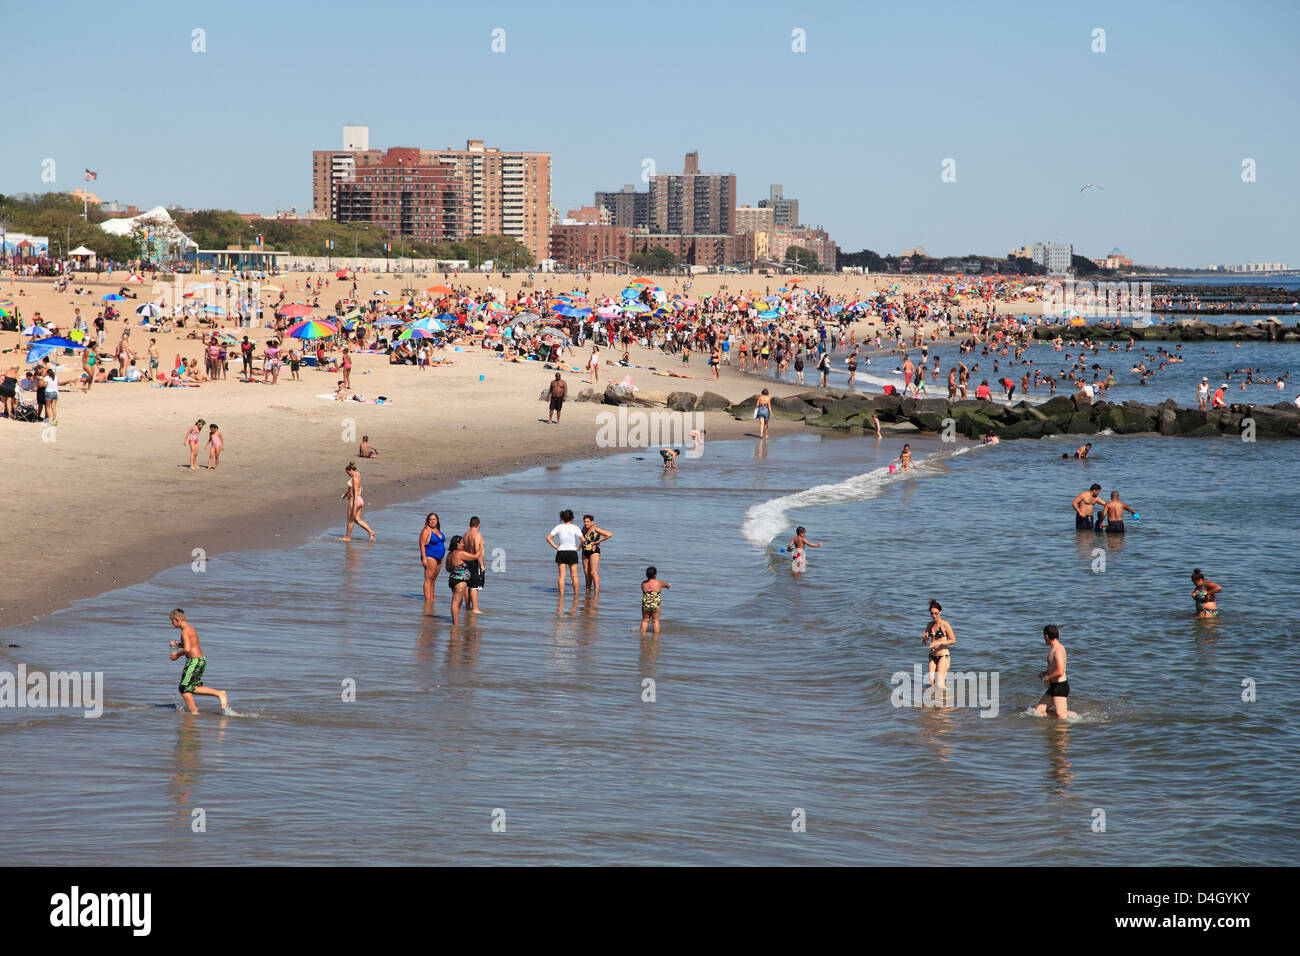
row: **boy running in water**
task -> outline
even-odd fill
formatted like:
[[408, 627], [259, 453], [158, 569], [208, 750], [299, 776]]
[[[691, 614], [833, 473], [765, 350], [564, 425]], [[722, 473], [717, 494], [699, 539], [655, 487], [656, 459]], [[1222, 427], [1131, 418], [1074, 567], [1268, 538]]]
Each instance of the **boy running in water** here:
[[174, 609], [169, 616], [172, 626], [182, 630], [182, 641], [169, 641], [173, 650], [170, 655], [173, 661], [184, 655], [187, 659], [178, 688], [190, 713], [197, 714], [198, 709], [193, 695], [200, 694], [217, 697], [223, 710], [228, 708], [227, 692], [203, 686], [202, 679], [207, 663], [202, 651], [196, 630], [187, 623], [185, 612], [180, 609]]

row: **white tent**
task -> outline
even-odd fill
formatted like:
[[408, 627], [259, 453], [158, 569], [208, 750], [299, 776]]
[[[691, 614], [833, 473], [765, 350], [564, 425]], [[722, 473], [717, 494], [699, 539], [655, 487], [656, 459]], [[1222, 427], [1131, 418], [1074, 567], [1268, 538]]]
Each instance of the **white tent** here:
[[134, 217], [109, 219], [101, 223], [101, 228], [110, 235], [129, 236], [137, 225], [144, 225], [154, 232], [154, 241], [182, 253], [197, 249], [199, 245], [183, 233], [175, 224], [165, 207], [161, 205]]

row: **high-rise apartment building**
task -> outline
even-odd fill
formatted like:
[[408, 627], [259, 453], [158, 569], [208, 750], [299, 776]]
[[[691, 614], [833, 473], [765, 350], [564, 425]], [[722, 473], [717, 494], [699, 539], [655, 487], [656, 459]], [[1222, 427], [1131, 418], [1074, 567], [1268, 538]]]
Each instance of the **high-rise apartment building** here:
[[[549, 249], [551, 164], [549, 152], [509, 151], [485, 146], [482, 140], [469, 140], [464, 149], [417, 149], [414, 164], [410, 159], [411, 148], [400, 148], [404, 170], [413, 167], [444, 167], [459, 184], [458, 209], [454, 218], [457, 234], [449, 238], [462, 239], [477, 235], [506, 235], [518, 238], [538, 260], [546, 256]], [[359, 177], [379, 175], [374, 170], [385, 167], [385, 152], [364, 148], [336, 151], [313, 151], [313, 206], [338, 219], [337, 197], [341, 183], [355, 183]], [[348, 216], [360, 215], [364, 205], [356, 198], [366, 190], [351, 188], [344, 191], [352, 201]], [[346, 133], [344, 142], [368, 146], [368, 129], [363, 137]], [[436, 215], [431, 209], [422, 215]]]
[[631, 185], [624, 185], [620, 191], [596, 191], [593, 204], [609, 210], [612, 224], [631, 228], [650, 227], [650, 196], [648, 191], [638, 191]]
[[775, 225], [785, 227], [799, 227], [799, 207], [797, 199], [786, 199], [783, 195], [783, 186], [779, 184], [772, 184], [769, 189], [769, 197], [765, 200], [760, 200], [759, 207], [773, 210]]
[[687, 153], [683, 174], [657, 174], [650, 178], [649, 200], [650, 230], [654, 234], [711, 235], [733, 234], [735, 230], [736, 178], [734, 174], [719, 175], [698, 173], [698, 152]]
[[420, 149], [398, 147], [383, 152], [369, 151], [357, 153], [355, 166], [349, 176], [334, 183], [333, 218], [341, 222], [364, 222], [377, 224], [392, 236], [414, 242], [435, 243], [463, 238], [463, 215], [466, 206], [463, 185], [450, 165], [422, 162]]
[[328, 218], [334, 218], [333, 195], [334, 183], [347, 179], [355, 169], [357, 154], [369, 151], [369, 128], [364, 126], [343, 126], [343, 146], [341, 150], [313, 150], [313, 212]]

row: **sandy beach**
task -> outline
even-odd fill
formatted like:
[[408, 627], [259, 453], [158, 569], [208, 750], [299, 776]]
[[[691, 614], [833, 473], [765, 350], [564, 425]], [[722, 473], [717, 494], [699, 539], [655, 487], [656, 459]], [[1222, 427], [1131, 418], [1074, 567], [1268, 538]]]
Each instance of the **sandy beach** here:
[[[475, 349], [438, 354], [456, 363], [422, 372], [411, 366], [390, 366], [383, 355], [358, 354], [353, 374], [355, 391], [392, 400], [383, 406], [320, 399], [334, 388], [338, 375], [304, 367], [301, 382], [290, 381], [287, 368], [276, 385], [239, 382], [233, 360], [230, 379], [193, 388], [159, 389], [144, 383], [97, 383], [88, 394], [64, 384], [57, 427], [0, 421], [0, 453], [20, 479], [8, 497], [7, 524], [14, 531], [0, 547], [0, 560], [15, 570], [0, 602], [0, 626], [14, 625], [195, 559], [195, 548], [209, 558], [229, 550], [288, 545], [329, 528], [343, 529], [344, 466], [356, 456], [359, 437], [368, 434], [381, 456], [360, 463], [368, 509], [413, 500], [458, 481], [604, 453], [596, 444], [598, 404], [568, 401], [561, 426], [548, 426], [539, 393], [554, 374], [537, 362], [505, 363], [495, 353]], [[71, 328], [74, 307], [93, 319], [101, 295], [122, 286], [122, 273], [94, 284], [92, 296], [55, 295], [50, 280], [0, 282], [28, 323], [37, 312], [63, 329]], [[602, 384], [615, 372], [641, 389], [716, 391], [737, 402], [759, 390], [756, 379], [725, 366], [717, 383], [711, 381], [703, 355], [694, 357], [688, 379], [663, 378], [643, 369], [603, 368]], [[199, 418], [219, 425], [227, 443], [219, 470], [189, 471], [185, 432]], [[156, 336], [134, 331], [133, 345], [142, 355], [149, 338], [156, 337], [164, 368], [175, 356], [199, 358], [202, 343], [185, 337], [189, 329]], [[775, 288], [781, 281], [755, 276], [705, 276], [696, 279], [695, 294], [727, 283], [734, 289]], [[555, 275], [548, 286], [589, 289], [593, 295], [617, 294], [627, 277], [597, 276], [589, 283]], [[705, 416], [710, 439], [741, 436], [754, 428], [716, 411]], [[633, 349], [632, 363], [681, 371], [679, 360], [648, 349]], [[362, 296], [381, 288], [396, 291], [404, 277], [362, 273], [357, 282]], [[515, 292], [521, 273], [506, 279], [478, 275], [452, 279], [481, 289], [489, 284]], [[827, 277], [829, 287], [848, 292], [882, 280], [853, 276]], [[272, 280], [297, 301], [306, 274], [289, 274]], [[126, 317], [150, 297], [150, 282], [137, 285], [140, 298], [119, 303]], [[322, 306], [347, 293], [351, 286], [331, 276]], [[565, 371], [571, 399], [586, 386], [586, 376]], [[104, 343], [110, 355], [124, 323], [109, 322]], [[801, 427], [798, 423], [773, 422], [774, 435]], [[75, 374], [80, 359], [66, 357], [63, 377]], [[12, 351], [20, 336], [4, 332], [0, 344]], [[268, 329], [238, 330], [263, 343]], [[775, 386], [773, 394], [794, 394], [807, 388]], [[10, 368], [17, 354], [8, 350], [2, 365]], [[419, 286], [442, 280], [428, 275]]]

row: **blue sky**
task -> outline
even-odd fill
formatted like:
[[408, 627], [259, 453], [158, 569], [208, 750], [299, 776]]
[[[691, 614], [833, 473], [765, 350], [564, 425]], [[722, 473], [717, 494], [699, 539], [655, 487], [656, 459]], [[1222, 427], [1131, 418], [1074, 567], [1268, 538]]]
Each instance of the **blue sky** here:
[[[261, 212], [310, 207], [310, 150], [339, 146], [344, 123], [370, 126], [372, 147], [461, 145], [472, 137], [500, 147], [552, 152], [554, 203], [562, 210], [592, 202], [592, 191], [640, 182], [643, 157], [654, 158], [659, 171], [679, 171], [685, 151], [699, 149], [703, 171], [737, 173], [741, 202], [756, 203], [774, 181], [800, 202], [803, 222], [824, 225], [844, 249], [895, 252], [919, 243], [933, 254], [999, 253], [1033, 240], [1072, 241], [1078, 252], [1097, 256], [1117, 245], [1141, 263], [1195, 265], [1253, 260], [1300, 264], [1300, 5], [1292, 2], [861, 3], [417, 3], [356, 3], [234, 0], [199, 8], [126, 2], [10, 6], [1, 14], [10, 87], [1, 112], [0, 193], [80, 187], [83, 166], [98, 171], [97, 195], [144, 207], [162, 203]], [[505, 30], [505, 53], [492, 53], [492, 30]], [[956, 182], [940, 181], [946, 158], [956, 160]], [[56, 182], [40, 179], [45, 158], [56, 160]], [[205, 30], [206, 52], [191, 51], [195, 28]], [[1241, 181], [1245, 158], [1256, 163], [1256, 182]], [[1095, 28], [1105, 29], [1105, 53], [1092, 52]], [[806, 52], [792, 51], [795, 29], [804, 30]], [[1079, 194], [1085, 181], [1105, 187]]]

